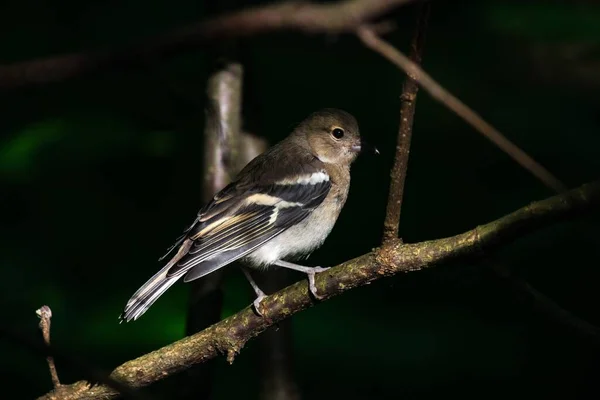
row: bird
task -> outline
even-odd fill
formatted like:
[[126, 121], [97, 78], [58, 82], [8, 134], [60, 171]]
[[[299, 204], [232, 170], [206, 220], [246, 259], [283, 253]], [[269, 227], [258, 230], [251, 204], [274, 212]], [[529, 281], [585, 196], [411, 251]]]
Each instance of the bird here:
[[312, 113], [294, 127], [290, 135], [250, 161], [229, 184], [215, 194], [213, 198], [199, 210], [193, 222], [159, 260], [163, 260], [174, 253], [166, 264], [131, 296], [119, 318], [121, 322], [135, 320], [144, 314], [159, 297], [182, 277], [184, 283], [198, 279], [238, 260], [242, 262], [242, 270], [256, 294], [253, 306], [257, 313], [262, 316], [261, 303], [266, 296], [251, 277], [248, 268], [262, 270], [279, 266], [307, 274], [311, 294], [317, 299], [321, 299], [315, 285], [315, 274], [323, 272], [330, 268], [304, 266], [291, 262], [308, 258], [312, 252], [322, 245], [334, 226], [346, 201], [350, 186], [350, 167], [359, 154], [370, 150], [377, 154], [379, 150], [362, 140], [356, 118], [344, 110], [333, 108], [325, 108]]

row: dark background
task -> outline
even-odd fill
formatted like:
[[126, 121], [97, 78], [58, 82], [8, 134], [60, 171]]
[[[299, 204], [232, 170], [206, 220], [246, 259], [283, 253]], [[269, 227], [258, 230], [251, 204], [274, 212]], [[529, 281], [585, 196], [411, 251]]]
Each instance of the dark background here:
[[[127, 300], [160, 266], [157, 259], [192, 220], [200, 206], [205, 82], [212, 64], [210, 52], [199, 50], [134, 69], [114, 69], [57, 83], [0, 92], [0, 245], [2, 324], [38, 339], [36, 309], [46, 303], [53, 309], [52, 343], [106, 370], [183, 337], [189, 285], [175, 284], [138, 322], [119, 325], [117, 318]], [[469, 261], [381, 280], [293, 316], [295, 376], [306, 399], [346, 398], [535, 397], [582, 398], [600, 393], [597, 381], [598, 353], [593, 344], [565, 326], [541, 314], [481, 262]], [[433, 3], [423, 63], [428, 72], [572, 188], [599, 177], [600, 168], [600, 7], [589, 1], [506, 2], [440, 1]], [[380, 148], [382, 156], [359, 159], [353, 167], [353, 180], [348, 203], [326, 244], [309, 259], [312, 265], [332, 265], [367, 252], [380, 243], [404, 74], [350, 35], [336, 37], [285, 33], [242, 41], [244, 67], [244, 127], [274, 143], [287, 135], [296, 122], [320, 107], [340, 107], [356, 115], [363, 135]], [[451, 112], [420, 91], [400, 231], [405, 241], [414, 242], [457, 234], [553, 193]], [[89, 1], [5, 0], [0, 8], [0, 61], [5, 64], [68, 52], [110, 48], [183, 26], [207, 16], [204, 1]], [[592, 323], [600, 324], [597, 312], [600, 246], [598, 213], [531, 234], [491, 255], [490, 260], [508, 267], [566, 309]], [[10, 398], [32, 399], [52, 388], [44, 358], [3, 337], [0, 341], [0, 366], [4, 393], [14, 393]], [[257, 348], [252, 340], [230, 366], [220, 358], [213, 388], [214, 399], [256, 398], [258, 390]], [[242, 273], [232, 268], [226, 279], [223, 318], [243, 308], [253, 299]], [[399, 28], [385, 39], [407, 52], [414, 20], [414, 6], [407, 6], [392, 15]], [[59, 376], [66, 383], [85, 378], [80, 370], [58, 363]]]

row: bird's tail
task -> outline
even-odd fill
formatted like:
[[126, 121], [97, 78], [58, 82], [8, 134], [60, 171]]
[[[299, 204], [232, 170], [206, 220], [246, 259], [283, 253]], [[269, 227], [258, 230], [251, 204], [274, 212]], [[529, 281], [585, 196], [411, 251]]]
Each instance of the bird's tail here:
[[145, 313], [154, 302], [170, 287], [183, 275], [178, 274], [173, 276], [167, 277], [168, 270], [169, 270], [173, 264], [169, 263], [150, 279], [136, 292], [132, 296], [127, 303], [123, 312], [119, 318], [121, 322], [126, 321], [135, 320]]
[[134, 293], [127, 303], [124, 310], [119, 318], [121, 323], [124, 321], [128, 322], [137, 319], [146, 312], [155, 301], [178, 280], [184, 275], [182, 273], [178, 273], [168, 276], [169, 271], [181, 258], [189, 249], [192, 242], [186, 239], [181, 245], [176, 255], [159, 271], [153, 276], [141, 287]]

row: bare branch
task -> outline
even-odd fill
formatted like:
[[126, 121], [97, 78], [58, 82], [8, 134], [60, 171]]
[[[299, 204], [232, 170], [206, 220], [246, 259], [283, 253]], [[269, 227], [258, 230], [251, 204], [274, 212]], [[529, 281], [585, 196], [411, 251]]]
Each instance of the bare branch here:
[[206, 45], [219, 39], [256, 35], [281, 30], [290, 30], [308, 33], [339, 33], [353, 31], [359, 25], [383, 15], [400, 6], [414, 0], [346, 0], [327, 4], [316, 4], [305, 2], [286, 2], [251, 8], [221, 16], [186, 27], [163, 36], [152, 38], [143, 43], [112, 51], [101, 51], [85, 53], [75, 53], [14, 64], [0, 67], [0, 87], [18, 87], [28, 85], [60, 81], [97, 70], [118, 67], [132, 67], [148, 61], [175, 56]]
[[[49, 306], [45, 305], [36, 310], [36, 314], [40, 319], [39, 326], [42, 332], [43, 338], [46, 346], [50, 348], [50, 332], [52, 312]], [[61, 386], [58, 376], [54, 360], [52, 356], [48, 354], [47, 360], [50, 373], [54, 388], [57, 389]]]
[[205, 150], [203, 196], [203, 202], [207, 203], [213, 196], [217, 192], [227, 185], [232, 177], [239, 169], [238, 165], [234, 165], [238, 158], [238, 136], [241, 130], [242, 65], [231, 61], [209, 78], [207, 90], [209, 109], [206, 121], [205, 134]]
[[566, 186], [541, 165], [508, 139], [499, 131], [487, 122], [473, 110], [445, 89], [416, 64], [398, 50], [375, 34], [369, 27], [364, 26], [357, 29], [357, 35], [365, 45], [386, 58], [419, 83], [431, 96], [454, 112], [506, 153], [536, 177], [548, 187], [559, 193], [566, 190]]
[[[456, 236], [413, 244], [404, 244], [399, 241], [391, 241], [369, 253], [348, 261], [316, 276], [316, 285], [325, 300], [383, 277], [427, 268], [445, 261], [495, 249], [537, 229], [597, 208], [600, 203], [600, 180], [544, 200], [533, 203], [501, 218]], [[313, 301], [309, 294], [307, 282], [303, 280], [265, 298], [264, 303], [267, 318], [258, 317], [250, 306], [230, 317], [200, 332], [121, 365], [110, 376], [135, 387], [142, 387], [225, 353], [230, 363], [247, 341], [263, 332], [270, 326], [313, 305]], [[84, 381], [67, 386], [63, 385], [63, 393], [70, 394], [63, 399], [109, 399], [118, 396], [114, 390], [106, 386], [97, 386], [90, 389]], [[38, 399], [52, 399], [52, 392]]]
[[[390, 184], [384, 228], [383, 241], [398, 239], [399, 224], [404, 191], [404, 186], [407, 172], [415, 109], [418, 90], [418, 83], [408, 75], [405, 81], [401, 98], [400, 123], [396, 147], [396, 153], [393, 166], [390, 175]], [[410, 58], [417, 66], [421, 62], [427, 24], [431, 4], [427, 2], [423, 4], [419, 4], [415, 29], [411, 43]]]

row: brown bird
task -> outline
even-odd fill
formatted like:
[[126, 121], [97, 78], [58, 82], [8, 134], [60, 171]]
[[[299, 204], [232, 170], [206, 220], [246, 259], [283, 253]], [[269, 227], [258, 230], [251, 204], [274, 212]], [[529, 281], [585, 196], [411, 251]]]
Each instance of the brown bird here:
[[[366, 145], [361, 139], [356, 119], [349, 113], [336, 109], [323, 109], [310, 115], [298, 125], [289, 136], [249, 162], [231, 183], [216, 194], [211, 201], [200, 210], [195, 220], [161, 260], [177, 249], [176, 253], [166, 265], [152, 277], [131, 297], [120, 317], [121, 321], [136, 320], [172, 285], [181, 278], [186, 282], [200, 278], [239, 259], [248, 266], [261, 269], [277, 266], [307, 273], [311, 293], [319, 299], [314, 280], [315, 274], [328, 268], [302, 266], [288, 261], [306, 258], [323, 243], [331, 231], [346, 201], [350, 185], [350, 166]], [[265, 295], [252, 279], [248, 271], [242, 268], [257, 296], [254, 305], [260, 315], [259, 305]]]

